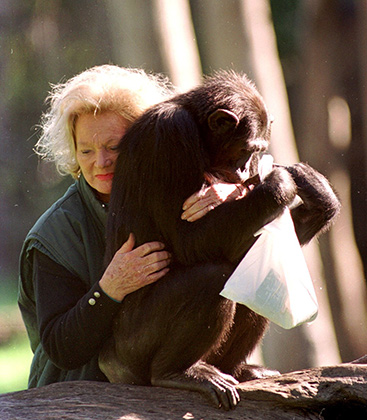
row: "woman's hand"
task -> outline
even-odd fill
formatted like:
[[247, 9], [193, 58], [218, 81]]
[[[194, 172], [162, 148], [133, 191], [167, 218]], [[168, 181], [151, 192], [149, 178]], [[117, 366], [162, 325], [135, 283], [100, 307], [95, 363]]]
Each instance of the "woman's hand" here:
[[148, 242], [134, 249], [135, 241], [135, 236], [131, 233], [128, 239], [116, 253], [103, 275], [99, 283], [103, 291], [112, 298], [121, 302], [126, 295], [156, 281], [164, 276], [169, 270], [168, 266], [171, 260], [171, 254], [164, 250], [164, 245], [160, 242]]
[[199, 191], [191, 196], [184, 202], [183, 207], [184, 212], [182, 214], [181, 218], [190, 222], [196, 221], [213, 209], [227, 200], [233, 200], [241, 198], [248, 192], [247, 188], [240, 184], [222, 183], [217, 183]]

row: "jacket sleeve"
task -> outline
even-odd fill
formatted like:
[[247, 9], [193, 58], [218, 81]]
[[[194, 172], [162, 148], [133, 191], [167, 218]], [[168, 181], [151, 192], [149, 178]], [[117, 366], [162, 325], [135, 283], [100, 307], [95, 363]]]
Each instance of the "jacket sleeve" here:
[[38, 326], [42, 344], [51, 361], [60, 368], [69, 370], [81, 367], [97, 354], [103, 344], [112, 333], [112, 327], [113, 319], [120, 307], [120, 303], [113, 300], [104, 293], [97, 282], [90, 290], [86, 290], [85, 284], [77, 277], [71, 273], [65, 268], [41, 252], [33, 250], [33, 280], [34, 284]]

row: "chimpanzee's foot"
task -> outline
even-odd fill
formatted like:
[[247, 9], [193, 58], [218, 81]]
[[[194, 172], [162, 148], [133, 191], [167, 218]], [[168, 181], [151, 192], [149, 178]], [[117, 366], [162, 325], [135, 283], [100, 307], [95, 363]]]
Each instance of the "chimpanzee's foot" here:
[[182, 389], [200, 392], [209, 399], [212, 404], [218, 408], [222, 407], [227, 410], [233, 409], [238, 403], [240, 399], [236, 386], [239, 382], [231, 376], [223, 373], [213, 366], [201, 361], [199, 361], [185, 372], [181, 374], [172, 374], [165, 377], [152, 379], [152, 385], [170, 388]]
[[243, 363], [238, 367], [236, 368], [236, 372], [233, 376], [240, 382], [244, 382], [257, 379], [262, 379], [275, 376], [279, 376], [280, 372], [276, 370], [268, 369], [268, 368], [256, 365], [250, 365]]

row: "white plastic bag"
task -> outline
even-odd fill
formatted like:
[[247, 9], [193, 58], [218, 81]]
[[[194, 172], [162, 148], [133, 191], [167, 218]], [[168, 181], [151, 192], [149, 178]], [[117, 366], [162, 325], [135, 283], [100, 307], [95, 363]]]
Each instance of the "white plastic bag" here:
[[[282, 215], [259, 230], [255, 236], [260, 236], [233, 273], [220, 294], [225, 297], [246, 306], [284, 328], [289, 329], [306, 322], [310, 322], [316, 318], [318, 311], [318, 306], [314, 288], [294, 227], [289, 209], [286, 209]], [[263, 157], [263, 167], [268, 166], [267, 173], [272, 164], [272, 157], [268, 155]], [[265, 175], [260, 173], [260, 178]]]

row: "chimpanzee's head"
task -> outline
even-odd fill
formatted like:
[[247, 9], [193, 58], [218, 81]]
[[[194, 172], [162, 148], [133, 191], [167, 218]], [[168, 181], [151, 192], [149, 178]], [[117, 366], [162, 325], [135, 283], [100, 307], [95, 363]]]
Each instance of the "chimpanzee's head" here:
[[261, 96], [252, 82], [244, 75], [240, 75], [234, 72], [226, 72], [222, 71], [211, 77], [206, 78], [203, 84], [182, 97], [184, 101], [180, 102], [197, 120], [198, 126], [202, 128], [202, 135], [206, 154], [209, 160], [209, 166], [218, 170], [234, 172], [238, 171], [249, 170], [252, 156], [266, 150], [270, 139], [271, 117]]

